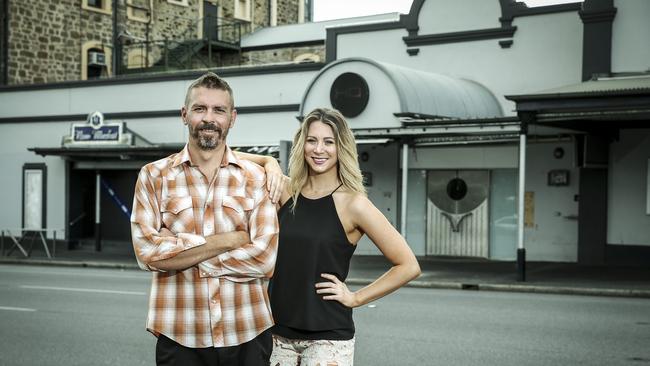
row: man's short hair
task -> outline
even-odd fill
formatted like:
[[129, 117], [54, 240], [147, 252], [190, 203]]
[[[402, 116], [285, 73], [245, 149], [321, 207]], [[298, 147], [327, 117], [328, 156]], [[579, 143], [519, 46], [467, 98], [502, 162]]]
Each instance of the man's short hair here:
[[232, 90], [230, 86], [225, 80], [221, 78], [216, 74], [212, 72], [208, 72], [203, 75], [197, 79], [192, 82], [189, 86], [187, 90], [185, 101], [185, 107], [189, 109], [190, 97], [192, 90], [200, 87], [204, 87], [208, 89], [214, 89], [223, 90], [227, 92], [230, 97], [231, 103], [230, 107], [234, 109], [234, 101], [233, 94]]

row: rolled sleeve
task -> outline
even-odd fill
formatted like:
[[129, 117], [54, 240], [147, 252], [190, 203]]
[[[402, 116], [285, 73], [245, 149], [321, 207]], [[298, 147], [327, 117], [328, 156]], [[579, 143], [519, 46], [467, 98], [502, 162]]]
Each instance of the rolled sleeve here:
[[223, 277], [232, 281], [239, 282], [249, 281], [256, 278], [271, 278], [276, 261], [279, 229], [276, 208], [263, 190], [261, 201], [254, 208], [249, 217], [249, 232], [252, 242], [224, 253], [211, 260], [199, 264], [201, 276], [210, 277]]
[[205, 237], [188, 233], [179, 233], [172, 236], [163, 236], [160, 232], [162, 224], [160, 205], [157, 196], [155, 180], [144, 167], [140, 172], [135, 188], [131, 224], [132, 240], [137, 261], [141, 269], [152, 271], [160, 271], [149, 264], [153, 262], [170, 258], [183, 251], [206, 243]]

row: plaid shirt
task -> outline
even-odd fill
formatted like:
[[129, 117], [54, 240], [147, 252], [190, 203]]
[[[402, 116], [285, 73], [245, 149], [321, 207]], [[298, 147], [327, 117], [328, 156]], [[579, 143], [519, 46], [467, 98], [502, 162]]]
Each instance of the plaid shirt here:
[[[250, 162], [237, 159], [227, 146], [221, 166], [212, 183], [191, 163], [187, 145], [182, 151], [142, 167], [136, 184], [131, 222], [134, 249], [139, 266], [146, 270], [154, 271], [150, 297], [147, 330], [156, 335], [162, 334], [185, 346], [195, 348], [236, 346], [254, 338], [273, 324], [266, 288], [267, 282], [273, 271], [277, 252], [278, 226], [276, 209], [269, 199], [265, 186], [265, 175], [262, 168]], [[206, 243], [205, 236], [237, 230], [248, 230], [252, 242], [182, 271], [162, 272], [150, 266], [152, 262], [172, 257], [185, 250]], [[164, 227], [172, 231], [176, 236], [161, 236], [159, 231]]]

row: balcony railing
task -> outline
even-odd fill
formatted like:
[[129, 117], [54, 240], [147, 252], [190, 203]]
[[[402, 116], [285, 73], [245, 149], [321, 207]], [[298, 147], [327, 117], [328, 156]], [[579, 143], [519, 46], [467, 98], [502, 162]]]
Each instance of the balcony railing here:
[[[240, 40], [241, 41], [242, 26], [241, 22], [212, 17], [205, 18], [187, 23], [185, 31], [178, 36], [159, 39], [149, 39], [133, 41], [121, 44], [118, 59], [118, 74], [149, 72], [160, 72], [176, 70], [186, 70], [217, 67], [227, 65], [238, 64], [241, 54]], [[198, 36], [201, 28], [202, 37]], [[181, 21], [177, 26], [183, 26]]]

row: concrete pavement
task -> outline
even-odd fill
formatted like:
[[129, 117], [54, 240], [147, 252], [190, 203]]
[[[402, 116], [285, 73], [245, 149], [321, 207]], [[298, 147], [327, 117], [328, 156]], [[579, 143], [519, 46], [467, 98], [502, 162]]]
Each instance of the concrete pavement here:
[[[526, 282], [517, 281], [516, 264], [510, 261], [494, 261], [482, 259], [438, 257], [418, 257], [423, 275], [410, 283], [409, 287], [428, 288], [547, 293], [581, 295], [633, 297], [650, 298], [650, 266], [586, 266], [573, 263], [539, 262], [526, 262]], [[54, 259], [48, 259], [42, 248], [35, 247], [30, 257], [26, 258], [17, 250], [7, 256], [8, 246], [5, 242], [5, 253], [0, 254], [0, 263], [93, 267], [131, 269], [139, 269], [130, 246], [105, 245], [99, 253], [92, 247], [84, 247], [72, 250], [58, 247]], [[347, 282], [353, 285], [365, 285], [378, 277], [391, 266], [383, 257], [371, 256], [354, 256]]]

